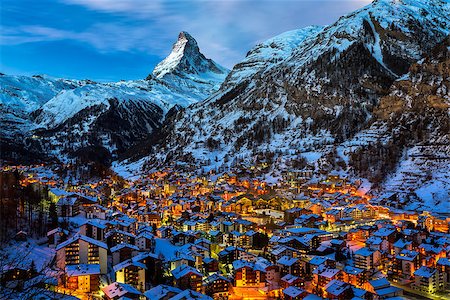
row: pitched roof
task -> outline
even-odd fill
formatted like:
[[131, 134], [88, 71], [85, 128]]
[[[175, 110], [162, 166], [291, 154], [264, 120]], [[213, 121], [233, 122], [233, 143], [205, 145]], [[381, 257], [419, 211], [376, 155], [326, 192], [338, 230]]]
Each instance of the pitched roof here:
[[182, 265], [171, 271], [171, 272], [175, 279], [178, 279], [187, 275], [191, 273], [195, 274], [201, 277], [202, 277], [202, 274], [196, 269], [190, 266], [182, 264]]
[[178, 288], [161, 284], [145, 292], [144, 291], [144, 295], [147, 299], [152, 300], [158, 300], [162, 299], [166, 297], [170, 294], [178, 294], [182, 292], [183, 291]]
[[419, 269], [414, 272], [414, 275], [426, 278], [430, 278], [438, 271], [434, 268], [423, 266], [422, 265]]
[[97, 246], [101, 248], [108, 249], [108, 248], [107, 244], [101, 241], [99, 241], [81, 234], [75, 234], [74, 236], [63, 242], [57, 245], [56, 250], [58, 250], [67, 246], [79, 240], [82, 240], [90, 244], [96, 245]]
[[122, 283], [115, 282], [107, 286], [102, 289], [106, 296], [111, 299], [115, 298], [119, 298], [129, 293], [132, 294], [138, 295], [142, 295], [142, 293], [131, 285], [123, 283]]
[[67, 265], [65, 268], [66, 273], [69, 277], [72, 276], [78, 276], [93, 275], [100, 274], [100, 264], [80, 264], [76, 265]]
[[283, 293], [288, 296], [294, 298], [299, 296], [305, 292], [304, 290], [293, 286], [289, 286], [289, 287], [283, 290]]

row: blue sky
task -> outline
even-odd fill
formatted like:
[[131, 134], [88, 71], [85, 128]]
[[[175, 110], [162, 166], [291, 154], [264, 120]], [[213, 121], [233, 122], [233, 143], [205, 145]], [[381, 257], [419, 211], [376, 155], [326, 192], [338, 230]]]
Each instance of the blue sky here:
[[369, 0], [209, 0], [26, 0], [1, 0], [0, 72], [11, 74], [47, 74], [51, 76], [82, 79], [86, 78], [103, 81], [145, 78], [157, 63], [167, 56], [180, 31], [187, 31], [196, 39], [202, 52], [208, 57], [229, 68], [242, 59], [250, 48], [260, 42], [286, 31], [316, 24], [321, 25], [331, 24], [342, 15], [369, 4]]

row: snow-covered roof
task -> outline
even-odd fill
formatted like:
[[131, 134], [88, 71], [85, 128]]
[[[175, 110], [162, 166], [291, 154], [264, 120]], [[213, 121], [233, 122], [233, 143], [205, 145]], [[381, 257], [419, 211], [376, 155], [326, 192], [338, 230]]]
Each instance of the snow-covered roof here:
[[110, 249], [110, 250], [112, 253], [122, 249], [125, 248], [129, 248], [135, 250], [137, 250], [138, 252], [139, 248], [137, 246], [129, 244], [130, 243], [123, 243], [119, 244], [111, 248]]
[[204, 294], [191, 290], [187, 289], [189, 290], [185, 290], [178, 294], [169, 299], [171, 300], [212, 300], [214, 299]]
[[114, 273], [115, 272], [117, 272], [125, 268], [132, 266], [138, 267], [143, 269], [147, 269], [147, 267], [142, 263], [141, 262], [130, 259], [129, 259], [113, 266]]
[[66, 273], [69, 277], [74, 276], [96, 275], [100, 274], [100, 264], [79, 264], [77, 265], [67, 265], [65, 269]]
[[376, 290], [382, 288], [389, 287], [390, 285], [389, 281], [385, 278], [379, 278], [381, 279], [373, 280], [369, 281], [369, 284]]
[[338, 280], [331, 280], [325, 287], [326, 292], [335, 296], [339, 296], [340, 295], [347, 290], [351, 288], [351, 285], [345, 282]]
[[318, 266], [325, 263], [328, 259], [327, 257], [321, 256], [314, 256], [309, 262], [309, 264], [313, 265]]
[[196, 269], [190, 266], [186, 265], [182, 264], [184, 265], [181, 265], [175, 269], [171, 271], [171, 272], [175, 279], [180, 279], [180, 278], [185, 276], [188, 274], [195, 274], [201, 277], [202, 277], [202, 274]]
[[287, 274], [281, 278], [281, 280], [286, 282], [290, 284], [291, 284], [300, 278], [291, 274]]
[[449, 266], [450, 268], [450, 259], [448, 258], [440, 258], [437, 262], [438, 265], [447, 266]]
[[277, 259], [277, 263], [283, 265], [287, 266], [291, 266], [297, 262], [298, 260], [297, 258], [293, 258], [288, 256], [282, 256], [278, 261]]
[[131, 285], [123, 283], [122, 283], [115, 282], [103, 288], [102, 290], [108, 298], [113, 299], [119, 298], [124, 296], [127, 294], [142, 295], [142, 293]]
[[56, 250], [58, 250], [67, 246], [79, 240], [85, 241], [86, 242], [90, 244], [92, 244], [105, 249], [109, 249], [108, 248], [107, 244], [101, 241], [88, 237], [84, 235], [79, 234], [75, 234], [74, 236], [63, 242], [57, 245]]
[[159, 285], [155, 287], [145, 292], [144, 291], [144, 295], [147, 299], [152, 300], [159, 300], [164, 298], [171, 294], [175, 294], [174, 295], [178, 294], [182, 292], [182, 290], [178, 289], [178, 288], [166, 285]]
[[292, 286], [289, 286], [289, 287], [283, 290], [283, 293], [288, 296], [294, 298], [299, 296], [305, 292], [303, 289]]
[[375, 251], [369, 249], [369, 248], [364, 247], [360, 249], [353, 254], [361, 256], [366, 257], [371, 256]]
[[422, 265], [419, 269], [414, 272], [414, 275], [417, 276], [423, 277], [425, 278], [429, 278], [433, 276], [433, 275], [438, 271], [434, 268], [423, 266]]

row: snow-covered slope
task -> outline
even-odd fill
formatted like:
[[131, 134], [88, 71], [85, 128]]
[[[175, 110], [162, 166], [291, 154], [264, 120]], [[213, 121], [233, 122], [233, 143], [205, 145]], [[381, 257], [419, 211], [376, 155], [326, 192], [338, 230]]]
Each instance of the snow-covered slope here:
[[379, 122], [385, 123], [391, 133], [392, 144], [403, 145], [403, 153], [392, 173], [382, 184], [381, 190], [390, 193], [397, 193], [407, 209], [416, 210], [426, 210], [438, 212], [448, 211], [450, 205], [448, 200], [450, 195], [450, 36], [443, 43], [433, 49], [426, 58], [411, 66], [410, 71], [407, 75], [400, 79], [391, 87], [389, 95], [383, 98], [379, 106], [375, 111], [379, 118]]
[[168, 57], [155, 68], [154, 75], [149, 75], [146, 80], [126, 81], [111, 83], [98, 83], [90, 81], [48, 80], [23, 77], [12, 80], [0, 94], [0, 98], [5, 107], [14, 113], [21, 112], [22, 117], [27, 120], [28, 126], [21, 126], [24, 133], [34, 137], [29, 140], [43, 152], [62, 158], [78, 153], [87, 148], [115, 157], [128, 149], [132, 144], [146, 138], [161, 126], [166, 114], [174, 107], [185, 107], [204, 99], [217, 90], [227, 75], [227, 70], [201, 54], [196, 41], [187, 32], [182, 32]]
[[[151, 156], [150, 161], [158, 163], [169, 162], [175, 159], [200, 162], [210, 166], [229, 165], [237, 159], [252, 161], [256, 154], [263, 152], [273, 153], [285, 160], [294, 159], [305, 152], [327, 153], [365, 128], [372, 117], [372, 112], [381, 97], [387, 94], [392, 83], [408, 71], [409, 66], [427, 53], [450, 33], [450, 2], [438, 0], [378, 0], [367, 6], [341, 18], [335, 23], [317, 31], [312, 29], [304, 35], [286, 34], [291, 39], [299, 38], [293, 48], [288, 47], [278, 60], [264, 54], [265, 47], [258, 46], [251, 50], [244, 62], [236, 65], [218, 92], [203, 102], [191, 106], [177, 117], [172, 125], [164, 129], [167, 136], [158, 150]], [[285, 49], [284, 38], [276, 39], [262, 44], [274, 44], [274, 48]], [[257, 57], [254, 71], [251, 63], [253, 55]]]
[[3, 107], [7, 107], [13, 110], [25, 112], [29, 113], [37, 109], [47, 101], [63, 90], [73, 89], [84, 84], [84, 82], [82, 81], [59, 79], [52, 78], [44, 75], [28, 76], [22, 76], [0, 75], [0, 87], [1, 91], [0, 96], [0, 103]]
[[236, 85], [245, 80], [251, 80], [252, 76], [261, 71], [269, 68], [273, 68], [287, 58], [293, 53], [294, 49], [301, 45], [304, 40], [308, 38], [312, 38], [324, 27], [320, 26], [309, 26], [304, 28], [290, 31], [281, 34], [257, 45], [249, 51], [244, 59], [235, 66], [228, 76], [225, 82], [226, 85], [224, 89], [229, 86]]
[[57, 79], [42, 75], [38, 75], [30, 77], [26, 76], [14, 76], [1, 74], [0, 77], [0, 108], [1, 114], [0, 125], [2, 132], [2, 138], [13, 138], [15, 134], [20, 134], [20, 131], [29, 130], [33, 125], [29, 118], [29, 114], [43, 105], [47, 101], [59, 93], [60, 91], [74, 89], [79, 86], [82, 86], [86, 82], [73, 80]]

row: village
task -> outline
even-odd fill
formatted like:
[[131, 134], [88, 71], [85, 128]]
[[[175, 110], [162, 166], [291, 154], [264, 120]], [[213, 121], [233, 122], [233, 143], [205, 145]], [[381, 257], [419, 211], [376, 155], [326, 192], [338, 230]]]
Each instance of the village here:
[[[8, 254], [2, 256], [0, 284], [4, 292], [0, 292], [0, 298], [7, 297], [7, 290], [23, 292], [24, 297], [37, 292], [42, 299], [250, 299], [367, 299], [447, 299], [450, 295], [450, 217], [443, 214], [407, 211], [402, 208], [394, 194], [387, 197], [375, 197], [365, 190], [360, 180], [351, 180], [335, 171], [319, 174], [307, 169], [285, 171], [277, 182], [268, 182], [253, 168], [236, 168], [227, 172], [198, 175], [168, 168], [129, 181], [110, 175], [87, 184], [60, 179], [43, 166], [3, 167], [3, 172], [15, 172], [21, 175], [20, 186], [36, 191], [46, 199], [44, 219], [51, 218], [53, 208], [57, 218], [42, 237], [18, 228], [11, 240], [2, 247]], [[22, 248], [30, 249], [19, 264], [12, 248], [22, 252]]]

